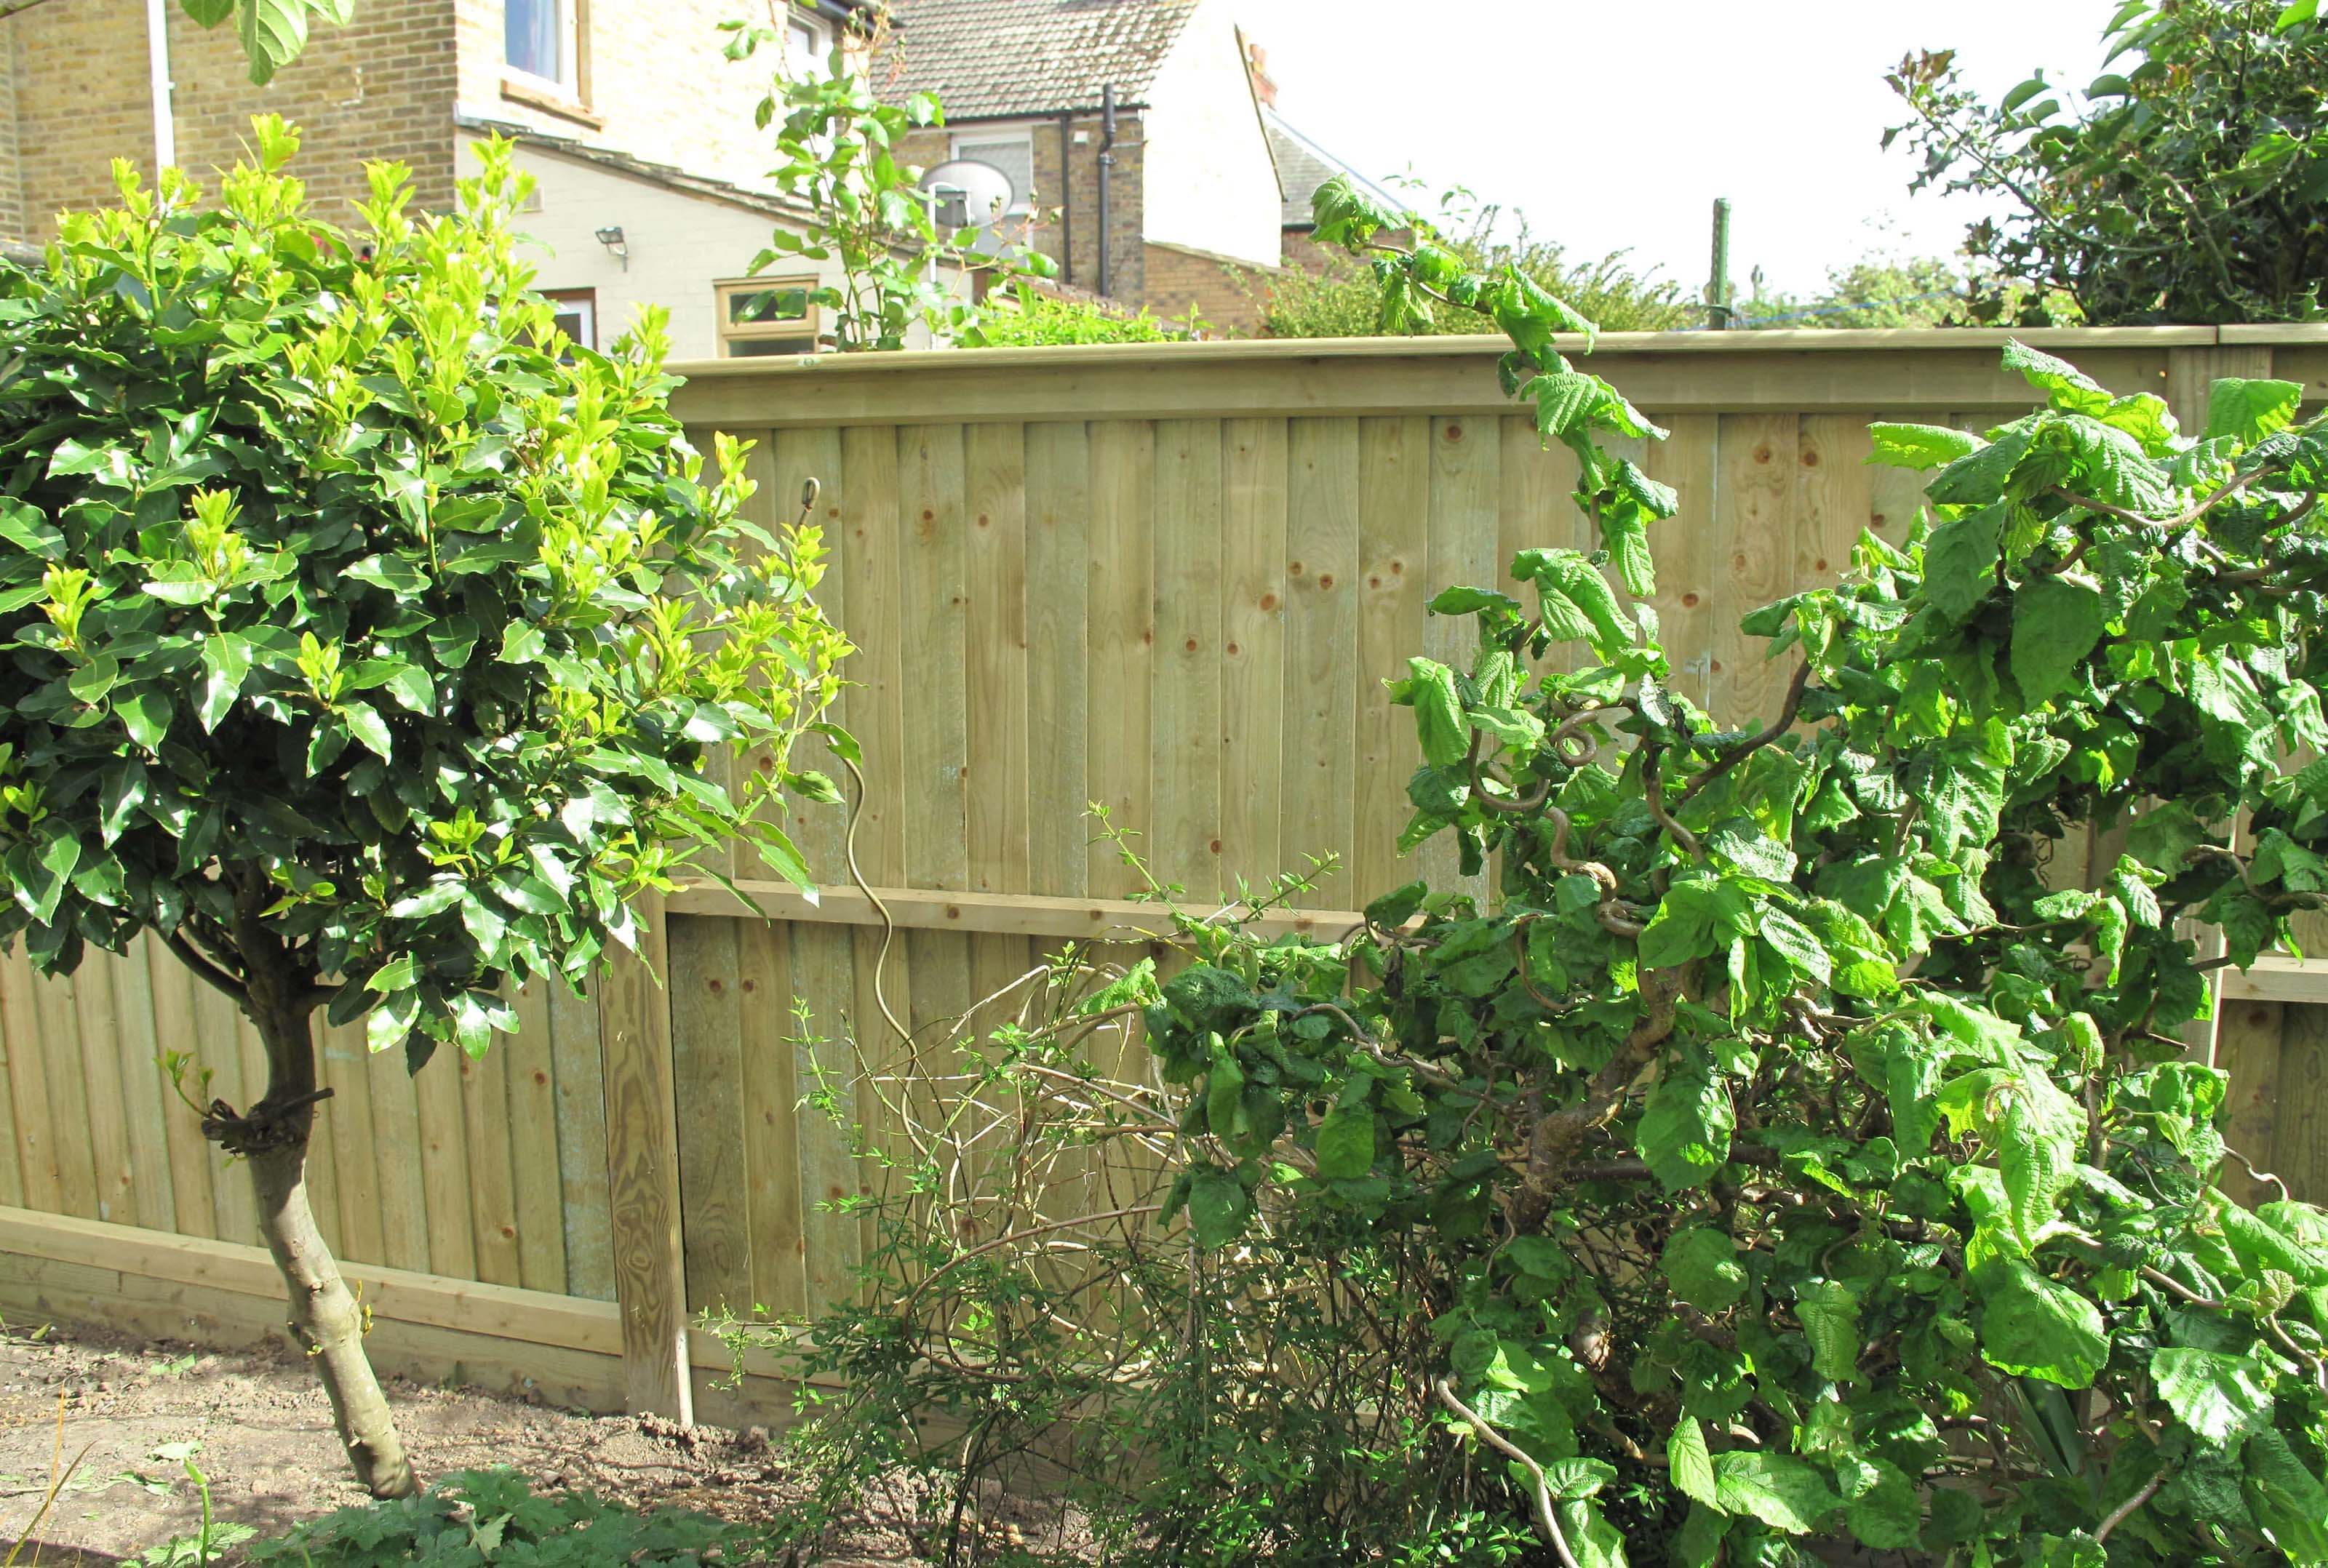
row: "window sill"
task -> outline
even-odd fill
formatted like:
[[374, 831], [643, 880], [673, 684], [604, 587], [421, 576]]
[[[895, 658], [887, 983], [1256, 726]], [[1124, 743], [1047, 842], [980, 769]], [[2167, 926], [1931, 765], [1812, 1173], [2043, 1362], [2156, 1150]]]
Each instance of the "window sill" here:
[[593, 113], [579, 100], [546, 85], [536, 85], [530, 80], [504, 78], [501, 86], [501, 97], [505, 100], [553, 115], [594, 129], [604, 129], [605, 118]]

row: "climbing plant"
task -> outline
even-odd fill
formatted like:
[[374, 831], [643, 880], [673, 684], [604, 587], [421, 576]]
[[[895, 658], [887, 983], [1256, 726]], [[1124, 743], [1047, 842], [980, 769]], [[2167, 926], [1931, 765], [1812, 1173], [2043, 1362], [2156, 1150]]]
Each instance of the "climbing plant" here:
[[[514, 1024], [504, 987], [544, 975], [587, 987], [609, 947], [635, 940], [630, 899], [665, 887], [699, 849], [742, 837], [778, 873], [809, 880], [774, 815], [780, 788], [832, 793], [783, 764], [834, 691], [843, 643], [808, 596], [824, 565], [818, 530], [748, 524], [737, 446], [722, 435], [714, 477], [669, 411], [659, 314], [602, 354], [566, 341], [530, 282], [510, 222], [528, 187], [502, 142], [488, 142], [453, 214], [413, 218], [403, 169], [374, 164], [359, 231], [341, 232], [313, 215], [286, 168], [297, 138], [274, 117], [253, 121], [254, 160], [222, 176], [216, 210], [175, 170], [150, 189], [118, 162], [119, 207], [64, 216], [41, 265], [0, 271], [0, 937], [52, 975], [151, 932], [251, 1018], [267, 1052], [268, 1085], [255, 1105], [209, 1104], [203, 1133], [249, 1162], [264, 1231], [361, 1480], [386, 1496], [415, 1485], [361, 1346], [362, 1320], [310, 1215], [303, 1171], [320, 1087], [311, 1025], [318, 1010], [421, 1070], [442, 1044], [478, 1056]], [[708, 754], [735, 744], [766, 759], [726, 789], [705, 771]], [[174, 1062], [192, 1096], [200, 1063]]]
[[[2295, 382], [2220, 381], [2203, 429], [2186, 433], [2151, 393], [2113, 394], [2061, 360], [2017, 344], [2004, 352], [2044, 406], [1988, 432], [1879, 424], [1876, 460], [1928, 471], [1927, 512], [1901, 546], [1863, 535], [1849, 574], [1748, 617], [1790, 673], [1778, 713], [1715, 718], [1675, 690], [1653, 610], [1649, 528], [1676, 511], [1676, 495], [1606, 443], [1663, 433], [1576, 359], [1591, 329], [1519, 273], [1476, 273], [1345, 186], [1319, 196], [1319, 233], [1371, 258], [1392, 313], [1454, 305], [1494, 318], [1512, 340], [1502, 378], [1574, 459], [1595, 549], [1529, 548], [1511, 563], [1525, 594], [1452, 587], [1431, 607], [1476, 629], [1478, 653], [1460, 669], [1417, 657], [1385, 697], [1412, 710], [1422, 752], [1403, 848], [1446, 835], [1490, 899], [1417, 882], [1378, 901], [1340, 941], [1260, 938], [1252, 918], [1277, 891], [1216, 918], [1159, 914], [1187, 965], [1028, 983], [1038, 996], [958, 1067], [959, 1099], [913, 1143], [913, 1201], [887, 1210], [887, 1258], [915, 1282], [834, 1324], [818, 1355], [873, 1375], [881, 1432], [915, 1402], [943, 1401], [999, 1448], [1065, 1412], [1102, 1424], [1088, 1484], [1160, 1561], [1643, 1563], [1793, 1564], [1840, 1552], [2055, 1568], [2328, 1560], [2328, 1215], [2274, 1187], [2252, 1211], [2222, 1191], [2224, 1075], [2184, 1043], [2224, 966], [2248, 965], [2328, 894], [2328, 768], [2316, 628], [2328, 606], [2328, 422], [2300, 422]], [[1109, 1074], [1095, 1032], [1138, 1021], [1160, 1079]]]

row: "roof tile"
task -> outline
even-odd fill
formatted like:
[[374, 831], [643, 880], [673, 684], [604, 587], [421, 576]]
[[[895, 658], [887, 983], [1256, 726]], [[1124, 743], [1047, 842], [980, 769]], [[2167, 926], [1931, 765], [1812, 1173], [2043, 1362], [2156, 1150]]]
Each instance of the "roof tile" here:
[[879, 92], [895, 101], [918, 90], [937, 95], [950, 120], [1045, 114], [1098, 107], [1104, 86], [1114, 85], [1122, 106], [1142, 105], [1160, 67], [1200, 0], [895, 0], [891, 9], [898, 27], [874, 77]]

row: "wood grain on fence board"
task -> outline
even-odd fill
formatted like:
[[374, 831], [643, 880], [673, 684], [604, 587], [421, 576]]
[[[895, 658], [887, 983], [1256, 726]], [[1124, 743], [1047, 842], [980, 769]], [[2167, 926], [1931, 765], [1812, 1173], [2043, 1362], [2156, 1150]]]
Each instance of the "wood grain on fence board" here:
[[1280, 853], [1284, 763], [1282, 714], [1285, 687], [1288, 493], [1288, 434], [1285, 421], [1245, 419], [1224, 422], [1222, 488], [1223, 660], [1221, 760], [1222, 879], [1232, 891], [1240, 878], [1258, 888], [1288, 866]]
[[598, 1009], [595, 999], [579, 996], [561, 980], [548, 981], [554, 1088], [557, 1105], [558, 1152], [568, 1294], [605, 1301], [615, 1300], [606, 1116]]
[[1392, 706], [1381, 681], [1404, 677], [1409, 658], [1424, 651], [1436, 485], [1432, 420], [1417, 415], [1361, 420], [1358, 439], [1358, 545], [1355, 582], [1357, 685], [1354, 715], [1354, 803], [1350, 862], [1325, 889], [1334, 903], [1355, 908], [1421, 873], [1413, 859], [1399, 855], [1396, 839], [1411, 814], [1404, 789], [1420, 760], [1412, 709]]
[[513, 989], [511, 1002], [519, 1020], [519, 1032], [495, 1048], [506, 1053], [505, 1078], [512, 1212], [517, 1233], [518, 1283], [526, 1289], [562, 1292], [568, 1288], [558, 1132], [559, 1119], [550, 997], [555, 980], [540, 975]]
[[1282, 823], [1280, 847], [1289, 870], [1302, 865], [1304, 857], [1332, 854], [1341, 869], [1326, 883], [1294, 901], [1308, 907], [1347, 907], [1350, 898], [1337, 883], [1347, 882], [1354, 845], [1359, 664], [1357, 576], [1359, 544], [1361, 431], [1356, 418], [1295, 419], [1289, 429], [1287, 621], [1283, 729]]
[[670, 962], [667, 998], [672, 1048], [681, 1210], [684, 1217], [684, 1254], [688, 1311], [748, 1311], [752, 1293], [746, 1149], [746, 1136], [739, 937], [746, 921], [671, 917], [668, 923]]

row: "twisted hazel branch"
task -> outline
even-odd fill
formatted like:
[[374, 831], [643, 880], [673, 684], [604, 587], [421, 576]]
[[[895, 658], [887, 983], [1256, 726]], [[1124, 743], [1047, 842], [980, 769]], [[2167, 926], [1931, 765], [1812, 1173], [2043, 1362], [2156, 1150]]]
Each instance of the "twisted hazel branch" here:
[[1540, 1535], [1554, 1548], [1563, 1568], [1580, 1568], [1555, 1515], [1549, 1482], [1543, 1468], [1535, 1459], [1507, 1439], [1457, 1395], [1449, 1378], [1441, 1375], [1432, 1384], [1433, 1392], [1442, 1405], [1469, 1426], [1484, 1443], [1523, 1466], [1530, 1474], [1535, 1503], [1535, 1525]]
[[1672, 809], [1677, 812], [1705, 788], [1742, 763], [1748, 756], [1781, 738], [1794, 724], [1806, 692], [1810, 669], [1807, 658], [1798, 668], [1789, 684], [1779, 715], [1769, 727], [1731, 750], [1693, 779], [1673, 804]]
[[2163, 1470], [2146, 1482], [2144, 1487], [2116, 1507], [2099, 1523], [2094, 1538], [2096, 1545], [2101, 1545], [2122, 1522], [2143, 1506], [2158, 1491], [2168, 1478], [2168, 1472]]

